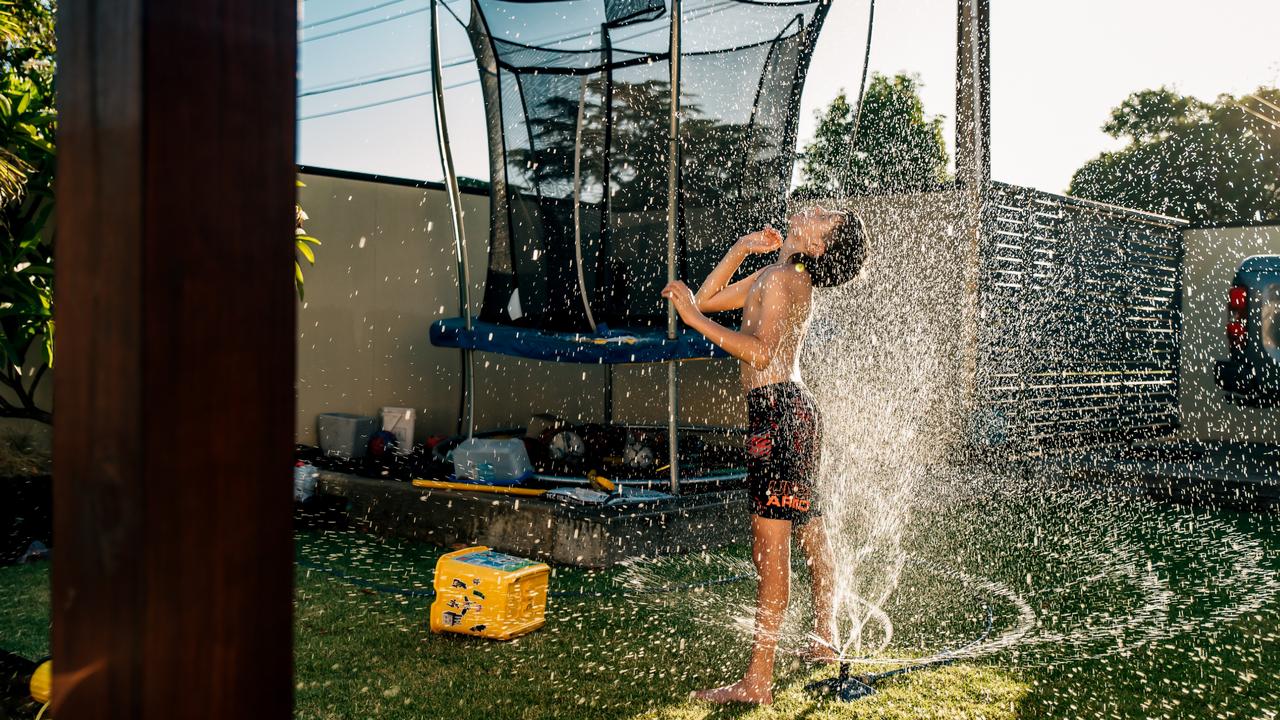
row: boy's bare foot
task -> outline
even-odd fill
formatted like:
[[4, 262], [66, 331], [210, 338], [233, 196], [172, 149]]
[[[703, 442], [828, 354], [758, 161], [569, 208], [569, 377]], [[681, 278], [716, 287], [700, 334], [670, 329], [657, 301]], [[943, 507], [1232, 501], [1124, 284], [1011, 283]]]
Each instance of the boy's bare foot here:
[[811, 663], [832, 664], [839, 661], [839, 655], [833, 647], [829, 644], [815, 639], [799, 654], [804, 661]]
[[691, 696], [695, 699], [721, 704], [730, 703], [740, 703], [766, 705], [772, 704], [772, 694], [770, 688], [761, 689], [743, 680], [736, 683], [718, 688], [692, 692]]

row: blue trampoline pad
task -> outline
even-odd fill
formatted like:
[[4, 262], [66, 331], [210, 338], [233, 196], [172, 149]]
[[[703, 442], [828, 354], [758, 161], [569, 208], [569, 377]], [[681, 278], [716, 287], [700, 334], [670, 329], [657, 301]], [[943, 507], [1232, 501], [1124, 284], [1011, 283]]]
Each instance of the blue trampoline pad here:
[[463, 318], [449, 318], [434, 322], [430, 327], [430, 342], [437, 346], [476, 350], [545, 361], [604, 364], [645, 363], [695, 359], [726, 358], [728, 354], [701, 335], [689, 329], [682, 329], [675, 340], [667, 338], [665, 330], [660, 328], [626, 329], [610, 329], [600, 324], [596, 333], [556, 332], [502, 325], [474, 320], [470, 331], [465, 330]]

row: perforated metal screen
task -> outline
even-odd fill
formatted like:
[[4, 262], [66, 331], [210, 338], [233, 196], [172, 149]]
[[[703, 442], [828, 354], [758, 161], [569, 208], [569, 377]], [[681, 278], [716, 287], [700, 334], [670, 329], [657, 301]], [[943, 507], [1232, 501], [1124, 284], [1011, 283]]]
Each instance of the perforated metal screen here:
[[993, 182], [979, 250], [976, 398], [980, 438], [987, 443], [1020, 446], [1065, 446], [1151, 437], [1170, 433], [1177, 427], [1183, 242], [1179, 220]]

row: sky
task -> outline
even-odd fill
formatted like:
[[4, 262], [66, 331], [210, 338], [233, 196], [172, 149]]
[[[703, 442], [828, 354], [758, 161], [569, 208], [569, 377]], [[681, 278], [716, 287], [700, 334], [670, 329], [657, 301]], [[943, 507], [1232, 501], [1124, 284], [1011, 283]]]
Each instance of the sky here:
[[[1133, 91], [1165, 85], [1208, 101], [1221, 93], [1245, 94], [1262, 85], [1280, 85], [1279, 1], [1275, 0], [1220, 0], [1210, 5], [1197, 0], [991, 0], [992, 175], [995, 180], [1056, 192], [1065, 192], [1074, 171], [1087, 160], [1124, 145], [1100, 131], [1111, 110]], [[431, 106], [429, 73], [429, 17], [426, 0], [303, 0], [299, 52], [299, 164], [419, 179], [441, 178]], [[948, 149], [953, 154], [955, 0], [878, 0], [870, 66], [871, 72], [917, 74], [926, 113], [943, 116]], [[856, 93], [866, 37], [868, 0], [834, 0], [814, 53], [801, 104], [799, 135], [801, 145], [812, 136], [816, 114], [843, 88]], [[442, 47], [449, 133], [459, 175], [485, 178], [488, 172], [482, 101], [467, 36], [455, 21], [442, 13]], [[468, 2], [449, 0], [449, 4], [465, 22]], [[575, 29], [584, 22], [566, 17], [556, 27]], [[685, 0], [687, 9], [715, 0]]]

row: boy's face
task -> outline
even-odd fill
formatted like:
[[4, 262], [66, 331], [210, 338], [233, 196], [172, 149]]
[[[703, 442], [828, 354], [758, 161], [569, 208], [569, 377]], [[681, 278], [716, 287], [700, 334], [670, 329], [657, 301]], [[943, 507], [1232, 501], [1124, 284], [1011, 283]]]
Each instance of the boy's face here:
[[789, 220], [788, 234], [802, 251], [814, 257], [822, 255], [827, 250], [827, 241], [832, 231], [845, 221], [846, 212], [830, 209], [819, 205], [815, 205], [791, 216]]

